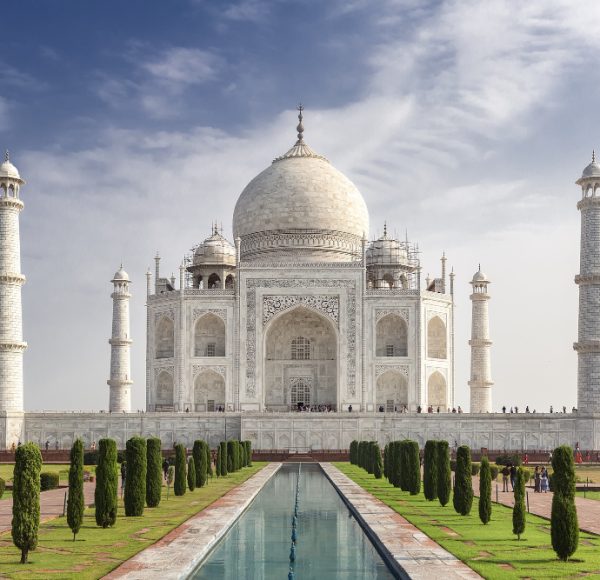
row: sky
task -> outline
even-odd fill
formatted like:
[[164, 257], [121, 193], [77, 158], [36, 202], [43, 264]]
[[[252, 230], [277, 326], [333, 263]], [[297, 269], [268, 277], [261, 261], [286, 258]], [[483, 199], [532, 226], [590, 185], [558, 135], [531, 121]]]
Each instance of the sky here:
[[176, 272], [184, 254], [210, 234], [211, 221], [220, 221], [229, 239], [234, 205], [245, 185], [295, 142], [296, 104], [304, 103], [305, 141], [355, 182], [369, 206], [372, 238], [387, 228], [420, 244], [424, 274], [440, 275], [440, 256], [444, 250], [456, 274], [456, 403], [468, 408], [470, 309], [469, 282], [479, 263], [491, 280], [490, 320], [495, 409], [503, 405], [541, 410], [576, 405], [577, 289], [573, 281], [579, 261], [579, 189], [574, 183], [600, 143], [600, 36], [593, 31], [600, 18], [600, 2], [589, 0], [474, 1], [362, 0], [176, 0], [161, 2], [104, 0], [45, 2], [22, 0], [3, 6], [5, 32], [0, 58], [0, 147], [6, 148], [28, 184], [20, 192], [26, 208], [21, 215], [24, 335], [30, 346], [25, 354], [25, 405], [27, 409], [102, 409], [108, 406], [112, 275], [122, 261], [131, 278], [133, 409], [145, 407], [145, 272], [159, 250], [164, 274]]

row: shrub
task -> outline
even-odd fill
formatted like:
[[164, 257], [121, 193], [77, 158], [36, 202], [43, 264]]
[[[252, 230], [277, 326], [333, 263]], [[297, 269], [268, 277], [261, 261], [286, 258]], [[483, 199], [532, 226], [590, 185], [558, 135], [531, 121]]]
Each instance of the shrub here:
[[183, 496], [186, 492], [186, 451], [182, 443], [175, 446], [176, 457], [175, 455], [175, 469], [174, 492], [176, 496]]
[[125, 462], [126, 460], [126, 451], [124, 450], [118, 450], [117, 453], [117, 463], [121, 464]]
[[392, 448], [392, 478], [391, 482], [394, 486], [399, 488], [401, 485], [401, 475], [402, 477], [401, 468], [402, 470], [401, 461], [401, 453], [402, 453], [400, 441], [396, 441], [391, 444]]
[[515, 502], [513, 508], [513, 534], [517, 535], [519, 541], [521, 534], [525, 531], [526, 523], [525, 515], [526, 511], [525, 504], [525, 481], [522, 467], [518, 467], [515, 480], [514, 491], [514, 496]]
[[450, 462], [450, 466], [451, 472], [455, 473], [456, 471], [456, 461], [455, 459], [451, 459]]
[[207, 483], [209, 477], [211, 478], [213, 477], [212, 460], [210, 447], [208, 443], [206, 444], [206, 448], [207, 476]]
[[492, 504], [492, 485], [491, 487], [492, 476], [489, 461], [487, 457], [483, 457], [481, 463], [479, 475], [480, 475], [479, 488], [479, 517], [483, 524], [487, 524], [491, 520]]
[[0, 499], [1, 499], [5, 490], [6, 485], [4, 479], [0, 478]]
[[55, 472], [42, 472], [40, 475], [40, 483], [41, 491], [45, 491], [55, 489], [59, 487], [59, 473]]
[[492, 481], [495, 481], [497, 478], [500, 471], [499, 467], [496, 465], [489, 464], [490, 469], [491, 473], [491, 477]]
[[202, 442], [201, 451], [199, 455], [199, 464], [195, 465], [196, 469], [196, 477], [197, 487], [203, 487], [207, 482], [207, 445], [203, 440]]
[[550, 479], [554, 493], [551, 514], [551, 534], [552, 546], [560, 560], [566, 561], [577, 551], [579, 536], [578, 518], [575, 503], [575, 474], [572, 449], [568, 446], [560, 446], [553, 451], [552, 462], [553, 473]]
[[85, 506], [83, 487], [83, 462], [84, 448], [83, 443], [80, 439], [76, 439], [71, 449], [70, 456], [69, 481], [69, 485], [67, 507], [67, 522], [73, 534], [73, 541], [75, 541], [76, 536], [82, 525]]
[[205, 448], [206, 444], [203, 440], [195, 440], [193, 445], [192, 454], [194, 461], [194, 466], [199, 468], [195, 470], [195, 487], [201, 488], [205, 485], [206, 481], [206, 469], [203, 475], [200, 469], [201, 460], [201, 456], [203, 453], [206, 454]]
[[389, 482], [389, 442], [385, 444], [383, 451], [383, 475]]
[[451, 470], [449, 454], [449, 447], [447, 441], [438, 441], [436, 453], [438, 469], [437, 472], [437, 493], [439, 501], [442, 506], [446, 506], [449, 502], [452, 485], [451, 478]]
[[222, 476], [221, 471], [221, 447], [220, 443], [217, 447], [217, 452], [215, 464], [215, 469], [217, 477], [221, 477]]
[[146, 483], [146, 503], [148, 507], [156, 507], [160, 504], [162, 489], [162, 480], [163, 476], [162, 469], [162, 454], [161, 450], [162, 444], [160, 438], [149, 438], [147, 441], [147, 460]]
[[146, 439], [138, 436], [133, 436], [126, 443], [126, 462], [127, 468], [124, 497], [125, 511], [125, 516], [139, 516], [143, 515], [145, 505], [146, 497], [147, 457], [147, 448]]
[[376, 442], [370, 441], [367, 445], [366, 471], [370, 474], [374, 474], [375, 454], [375, 450]]
[[252, 466], [252, 442], [249, 440], [245, 441], [245, 442], [247, 450], [247, 464], [248, 466]]
[[464, 516], [469, 514], [471, 510], [473, 499], [471, 458], [470, 454], [470, 450], [468, 446], [460, 446], [457, 451], [457, 461], [455, 477], [455, 482], [453, 500], [453, 505], [456, 512]]
[[231, 440], [226, 442], [227, 448], [227, 472], [232, 474], [235, 470], [235, 456], [234, 441]]
[[355, 440], [353, 440], [350, 445], [349, 454], [349, 459], [351, 464], [356, 464], [356, 454], [358, 442]]
[[477, 462], [472, 462], [471, 465], [471, 472], [472, 476], [476, 476], [478, 475], [480, 471], [481, 463]]
[[97, 525], [106, 528], [115, 524], [117, 515], [118, 485], [117, 451], [115, 441], [111, 439], [100, 439], [99, 446], [98, 464], [96, 470], [95, 507], [95, 517]]
[[190, 491], [194, 491], [196, 487], [196, 472], [194, 458], [195, 457], [191, 456], [188, 461], [187, 478], [188, 487]]
[[430, 501], [437, 499], [437, 460], [436, 456], [437, 442], [432, 440], [428, 440], [425, 445], [424, 452], [424, 481], [423, 479], [424, 494], [425, 498]]
[[175, 473], [175, 468], [172, 464], [168, 467], [167, 474], [167, 498], [168, 500], [169, 492], [170, 488], [174, 481]]
[[532, 474], [530, 469], [524, 468], [522, 468], [523, 472], [523, 477], [525, 486], [530, 480]]
[[381, 451], [379, 445], [375, 441], [373, 448], [374, 457], [373, 458], [373, 471], [375, 478], [380, 479], [382, 478], [382, 462]]
[[84, 452], [84, 457], [83, 459], [84, 465], [97, 465], [98, 461], [99, 451], [86, 451], [88, 452]]
[[417, 495], [421, 490], [421, 477], [420, 462], [419, 447], [416, 441], [407, 440], [405, 443], [406, 465], [406, 486], [411, 495]]
[[226, 476], [228, 473], [227, 465], [228, 461], [228, 452], [227, 454], [228, 449], [227, 442], [220, 442], [221, 462], [221, 476]]
[[21, 550], [21, 564], [27, 563], [29, 551], [35, 550], [37, 546], [40, 517], [40, 474], [42, 463], [41, 452], [35, 443], [27, 443], [16, 448], [15, 455], [15, 462], [13, 480], [12, 531], [13, 544]]
[[509, 465], [521, 466], [522, 460], [520, 454], [504, 454], [496, 457], [496, 462], [495, 460], [496, 465], [502, 465], [500, 466]]

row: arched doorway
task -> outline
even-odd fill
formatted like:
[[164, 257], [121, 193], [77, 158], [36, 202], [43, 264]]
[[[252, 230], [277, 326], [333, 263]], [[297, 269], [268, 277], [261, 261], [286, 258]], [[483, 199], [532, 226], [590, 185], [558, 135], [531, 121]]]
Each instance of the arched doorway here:
[[395, 370], [388, 370], [379, 376], [376, 383], [376, 407], [379, 412], [382, 409], [388, 412], [393, 412], [394, 410], [401, 411], [404, 406], [408, 407], [408, 382], [406, 377], [401, 373]]
[[197, 411], [217, 411], [221, 407], [225, 408], [225, 382], [223, 376], [212, 370], [207, 369], [199, 374], [196, 378], [194, 384], [194, 409]]
[[448, 406], [447, 395], [447, 389], [446, 380], [442, 374], [437, 370], [430, 375], [428, 382], [428, 406], [432, 406], [436, 411], [439, 406], [441, 412], [445, 412]]
[[172, 411], [174, 408], [174, 384], [172, 375], [165, 371], [162, 371], [157, 378], [155, 392], [155, 411]]
[[274, 318], [267, 328], [265, 339], [264, 382], [264, 404], [267, 409], [279, 410], [297, 409], [299, 402], [305, 405], [337, 407], [337, 334], [332, 321], [319, 313], [308, 308], [301, 306], [285, 312]]

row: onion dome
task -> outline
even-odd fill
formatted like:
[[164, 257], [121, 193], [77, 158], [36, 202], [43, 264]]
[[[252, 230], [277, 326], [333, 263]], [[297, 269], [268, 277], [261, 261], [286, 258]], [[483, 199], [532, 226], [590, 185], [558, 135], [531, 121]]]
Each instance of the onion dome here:
[[592, 153], [592, 159], [591, 163], [587, 165], [584, 169], [582, 173], [582, 178], [596, 177], [600, 177], [600, 163], [597, 162], [595, 156], [595, 150]]
[[367, 266], [391, 266], [405, 264], [408, 262], [408, 257], [406, 245], [402, 244], [396, 239], [388, 237], [387, 230], [387, 224], [384, 224], [384, 232], [382, 236], [376, 240], [372, 241], [366, 251], [366, 262]]
[[263, 259], [286, 261], [347, 261], [360, 260], [362, 251], [361, 240], [368, 233], [369, 219], [367, 206], [356, 186], [324, 157], [316, 153], [303, 141], [303, 107], [299, 106], [298, 138], [294, 146], [282, 156], [276, 158], [271, 165], [252, 180], [241, 193], [236, 205], [233, 218], [233, 238], [241, 237], [241, 260]]
[[481, 269], [479, 265], [479, 269], [474, 275], [471, 283], [474, 284], [490, 283], [490, 281], [486, 275], [481, 270]]
[[236, 252], [234, 246], [224, 237], [219, 233], [216, 226], [213, 226], [213, 231], [212, 235], [204, 240], [204, 242], [197, 247], [194, 253], [193, 262], [194, 265], [219, 265], [236, 266]]
[[112, 282], [113, 281], [130, 281], [130, 279], [128, 273], [123, 269], [123, 265], [121, 263], [119, 270], [114, 274]]
[[17, 169], [10, 161], [8, 149], [5, 153], [5, 158], [4, 162], [0, 166], [0, 178], [7, 178], [16, 180], [20, 182], [23, 182]]

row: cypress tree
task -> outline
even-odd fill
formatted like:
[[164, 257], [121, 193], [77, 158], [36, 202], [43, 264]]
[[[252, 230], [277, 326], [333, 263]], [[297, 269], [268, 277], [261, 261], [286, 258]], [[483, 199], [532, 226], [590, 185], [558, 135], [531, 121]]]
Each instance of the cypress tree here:
[[352, 465], [356, 465], [356, 450], [358, 442], [355, 440], [353, 440], [350, 445], [349, 454], [349, 460]]
[[227, 442], [220, 442], [221, 460], [221, 476], [225, 476], [228, 475], [228, 447]]
[[147, 457], [147, 447], [145, 438], [135, 436], [126, 441], [126, 461], [127, 469], [125, 491], [124, 495], [125, 513], [126, 516], [139, 516], [143, 515], [145, 505], [146, 497]]
[[175, 449], [176, 454], [175, 461], [175, 469], [174, 492], [175, 496], [183, 496], [186, 492], [186, 452], [183, 444], [176, 444]]
[[236, 445], [238, 452], [238, 457], [237, 470], [240, 470], [245, 465], [244, 461], [244, 452], [240, 441], [236, 441]]
[[242, 441], [238, 442], [239, 452], [240, 450], [239, 456], [240, 458], [239, 463], [239, 467], [242, 468], [246, 466], [246, 455], [245, 446]]
[[85, 506], [83, 484], [83, 462], [84, 448], [83, 443], [80, 439], [76, 439], [71, 449], [70, 456], [69, 481], [69, 485], [67, 507], [67, 522], [73, 534], [73, 541], [75, 541], [76, 536], [79, 531], [82, 524]]
[[402, 467], [401, 462], [401, 456], [402, 450], [400, 441], [396, 441], [391, 444], [392, 449], [391, 450], [392, 459], [391, 472], [391, 482], [395, 487], [400, 488], [401, 484], [402, 475], [401, 470]]
[[451, 470], [449, 452], [449, 446], [447, 441], [438, 441], [436, 447], [437, 447], [436, 452], [438, 468], [437, 473], [437, 493], [439, 501], [442, 506], [446, 506], [450, 500], [451, 488]]
[[388, 456], [389, 450], [389, 442], [385, 444], [383, 451], [383, 475], [389, 482], [389, 454]]
[[379, 445], [375, 441], [373, 449], [374, 455], [373, 472], [376, 479], [381, 479], [383, 470], [381, 452]]
[[423, 480], [424, 495], [427, 500], [432, 501], [438, 498], [437, 489], [437, 472], [438, 468], [437, 453], [437, 442], [432, 440], [428, 440], [425, 445], [424, 452], [424, 476]]
[[207, 442], [206, 446], [207, 466], [207, 482], [209, 477], [212, 479], [213, 475], [212, 458], [211, 450], [209, 445]]
[[17, 447], [15, 453], [15, 463], [13, 477], [12, 534], [13, 543], [21, 550], [21, 564], [27, 563], [29, 552], [34, 550], [37, 546], [40, 517], [40, 476], [42, 461], [40, 450], [34, 443], [27, 443]]
[[220, 443], [217, 447], [217, 452], [215, 465], [215, 469], [217, 477], [221, 477], [222, 476], [221, 471], [221, 447]]
[[245, 442], [247, 450], [248, 463], [247, 464], [248, 466], [252, 466], [252, 443], [250, 440], [246, 440]]
[[491, 520], [492, 506], [492, 489], [491, 470], [488, 458], [484, 456], [481, 461], [479, 476], [480, 477], [479, 490], [479, 517], [483, 524], [487, 524]]
[[160, 504], [162, 491], [162, 478], [163, 480], [162, 465], [161, 440], [158, 438], [148, 438], [147, 443], [147, 460], [146, 483], [146, 503], [148, 507], [156, 507]]
[[514, 502], [512, 519], [513, 521], [513, 533], [516, 534], [519, 541], [521, 535], [525, 530], [526, 524], [525, 515], [526, 511], [525, 504], [525, 480], [523, 470], [523, 468], [519, 466], [516, 474], [514, 492]]
[[408, 443], [409, 445], [409, 440], [404, 440], [400, 441], [400, 452], [399, 456], [400, 462], [400, 489], [403, 491], [409, 491], [410, 479], [410, 475], [409, 471], [410, 467], [409, 452]]
[[175, 468], [172, 464], [168, 467], [167, 474], [167, 500], [168, 500], [170, 488], [174, 481], [175, 473]]
[[207, 445], [204, 441], [201, 441], [201, 450], [199, 454], [199, 464], [196, 465], [196, 477], [197, 487], [202, 487], [206, 485], [207, 481], [207, 455], [206, 451]]
[[473, 498], [471, 457], [469, 446], [460, 446], [457, 451], [454, 492], [453, 499], [453, 505], [456, 512], [464, 516], [470, 513], [472, 506]]
[[374, 474], [374, 469], [375, 447], [376, 443], [370, 440], [367, 445], [366, 462], [366, 469], [369, 474]]
[[407, 467], [406, 474], [407, 472], [406, 486], [411, 495], [417, 495], [421, 490], [421, 477], [420, 460], [419, 447], [416, 441], [407, 440], [405, 445], [406, 463]]
[[195, 457], [191, 456], [188, 461], [187, 479], [188, 487], [190, 491], [194, 491], [196, 487], [196, 472], [194, 458]]
[[[192, 453], [194, 460], [194, 465], [199, 468], [201, 461], [201, 454], [205, 453], [204, 446], [204, 441], [200, 440], [195, 440], [193, 444]], [[195, 487], [203, 487], [205, 482], [201, 482], [201, 476], [200, 469], [196, 469], [195, 472], [196, 481], [195, 483]]]
[[234, 470], [234, 442], [230, 440], [226, 442], [227, 457], [226, 462], [226, 473], [232, 473]]
[[551, 523], [551, 538], [553, 548], [560, 560], [566, 561], [574, 554], [578, 547], [579, 533], [578, 518], [575, 503], [575, 474], [573, 458], [573, 450], [568, 446], [560, 446], [554, 450], [552, 457], [553, 477], [552, 481], [554, 494], [552, 500]]
[[96, 525], [106, 528], [115, 524], [117, 516], [118, 494], [118, 477], [117, 454], [116, 442], [112, 439], [101, 439], [99, 443], [98, 464], [96, 468], [95, 509]]

